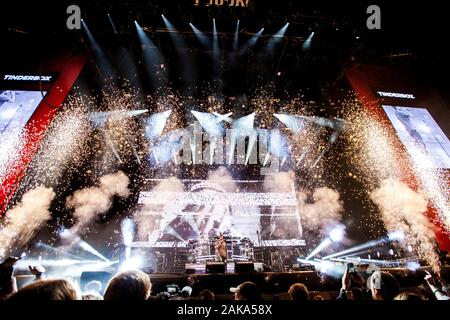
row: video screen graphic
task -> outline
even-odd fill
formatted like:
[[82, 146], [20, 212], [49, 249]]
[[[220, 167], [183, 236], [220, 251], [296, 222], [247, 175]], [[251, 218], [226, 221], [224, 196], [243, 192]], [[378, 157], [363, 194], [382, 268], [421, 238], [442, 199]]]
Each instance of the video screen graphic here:
[[439, 168], [450, 169], [450, 141], [429, 113], [427, 109], [423, 108], [402, 107], [396, 106], [383, 105], [382, 107], [388, 116], [396, 131], [400, 139], [410, 154], [415, 154], [415, 148], [418, 148], [429, 156], [435, 168]]
[[9, 137], [17, 135], [21, 132], [43, 98], [42, 94], [46, 92], [36, 91], [3, 90], [0, 90], [0, 136], [3, 141]]
[[[298, 241], [297, 245], [305, 245], [302, 239], [302, 230], [294, 186], [292, 186], [292, 192], [269, 192], [263, 188], [263, 181], [227, 181], [183, 180], [184, 189], [179, 192], [147, 191], [140, 192], [139, 203], [142, 207], [141, 212], [141, 218], [151, 225], [151, 233], [141, 234], [141, 240], [147, 240], [151, 243], [160, 242], [186, 241], [190, 239], [214, 238], [221, 234], [227, 235], [233, 238], [246, 238], [257, 245], [276, 243]], [[162, 180], [147, 180], [150, 191]]]

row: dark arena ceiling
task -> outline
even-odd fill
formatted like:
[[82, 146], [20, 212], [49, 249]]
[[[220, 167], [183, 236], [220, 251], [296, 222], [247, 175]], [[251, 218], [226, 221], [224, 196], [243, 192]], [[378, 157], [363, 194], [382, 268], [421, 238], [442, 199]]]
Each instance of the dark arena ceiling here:
[[[206, 57], [212, 53], [198, 42], [189, 24], [193, 24], [207, 35], [212, 34], [212, 18], [216, 20], [221, 52], [225, 55], [231, 51], [237, 19], [240, 21], [240, 43], [264, 27], [262, 40], [240, 60], [237, 66], [223, 65], [222, 80], [225, 84], [224, 91], [234, 95], [248, 86], [248, 82], [257, 77], [271, 78], [280, 71], [283, 76], [285, 88], [309, 88], [316, 99], [322, 89], [335, 85], [348, 67], [360, 63], [372, 63], [413, 67], [424, 77], [443, 78], [449, 70], [447, 59], [448, 51], [442, 35], [446, 28], [445, 11], [440, 8], [439, 1], [435, 5], [398, 1], [378, 1], [382, 14], [382, 30], [368, 30], [366, 26], [368, 1], [351, 1], [339, 2], [283, 0], [277, 1], [249, 0], [247, 9], [225, 6], [207, 5], [206, 1], [200, 0], [196, 6], [196, 0], [176, 1], [172, 0], [96, 1], [12, 1], [2, 5], [1, 27], [5, 58], [19, 61], [23, 64], [30, 60], [29, 55], [45, 57], [50, 52], [66, 51], [75, 52], [92, 50], [80, 30], [68, 30], [66, 26], [68, 4], [80, 5], [82, 16], [95, 38], [108, 56], [116, 54], [119, 47], [124, 47], [138, 56], [140, 44], [133, 21], [137, 21], [168, 60], [173, 53], [173, 45], [161, 15], [165, 15], [182, 35], [188, 45], [190, 55], [197, 57], [197, 80], [211, 81]], [[250, 63], [258, 60], [259, 50], [286, 22], [290, 23], [282, 45], [278, 47], [272, 58], [258, 64], [258, 70]], [[311, 32], [315, 33], [311, 51], [305, 53], [300, 49]], [[178, 70], [172, 67], [171, 80], [176, 86]], [[113, 32], [107, 13], [113, 21], [117, 32]], [[246, 74], [245, 80], [240, 76], [244, 70]], [[28, 59], [20, 59], [21, 54]]]

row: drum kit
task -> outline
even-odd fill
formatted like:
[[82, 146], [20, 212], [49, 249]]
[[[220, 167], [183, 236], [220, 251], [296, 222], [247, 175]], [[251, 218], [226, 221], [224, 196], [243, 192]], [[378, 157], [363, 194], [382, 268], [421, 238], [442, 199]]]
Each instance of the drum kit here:
[[[224, 235], [224, 239], [226, 243], [228, 260], [231, 261], [251, 261], [254, 259], [253, 250], [253, 242], [248, 238], [233, 237], [228, 235]], [[189, 254], [193, 256], [197, 262], [216, 261], [218, 256], [215, 247], [218, 237], [214, 236], [209, 238], [201, 237], [197, 239], [192, 239], [188, 240]]]

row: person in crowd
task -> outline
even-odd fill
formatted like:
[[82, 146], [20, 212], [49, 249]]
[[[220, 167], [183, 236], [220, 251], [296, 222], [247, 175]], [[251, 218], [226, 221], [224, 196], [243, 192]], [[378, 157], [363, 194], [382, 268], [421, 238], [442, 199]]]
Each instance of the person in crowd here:
[[87, 283], [84, 288], [84, 293], [87, 294], [93, 294], [99, 296], [101, 296], [102, 284], [100, 281], [94, 280]]
[[14, 272], [14, 266], [20, 258], [16, 257], [9, 257], [0, 264], [0, 300], [4, 300], [10, 295], [17, 292], [17, 282], [15, 277], [13, 276]]
[[394, 300], [404, 300], [417, 301], [421, 301], [425, 299], [420, 295], [412, 292], [402, 292], [395, 297]]
[[238, 287], [234, 287], [230, 288], [230, 291], [234, 293], [234, 300], [258, 301], [260, 301], [264, 300], [259, 289], [253, 282], [247, 281], [248, 282], [241, 283]]
[[215, 300], [215, 296], [213, 292], [210, 290], [206, 289], [206, 290], [201, 291], [199, 295], [200, 296], [200, 300], [209, 301], [211, 301]]
[[8, 298], [8, 300], [15, 301], [40, 301], [63, 300], [77, 300], [80, 296], [74, 285], [72, 285], [69, 281], [61, 279], [57, 279], [55, 280], [41, 280], [33, 282], [25, 286], [20, 289], [15, 293]]
[[83, 294], [82, 296], [82, 300], [103, 300], [103, 297], [100, 295], [92, 293], [86, 293], [88, 294]]
[[387, 272], [375, 271], [367, 280], [366, 284], [371, 293], [373, 300], [392, 300], [399, 292], [399, 285], [397, 281], [394, 276]]
[[425, 281], [426, 281], [432, 293], [437, 300], [450, 300], [450, 297], [444, 293], [446, 289], [445, 285], [441, 286], [444, 288], [439, 288], [439, 286], [436, 280], [431, 274], [430, 272], [426, 271]]
[[104, 300], [136, 300], [134, 301], [146, 300], [149, 298], [151, 290], [151, 282], [149, 276], [143, 272], [138, 270], [129, 271], [121, 272], [115, 275], [109, 282], [104, 295]]
[[353, 287], [351, 290], [352, 296], [352, 300], [359, 301], [365, 300], [364, 299], [364, 294], [361, 288], [357, 287]]
[[176, 295], [171, 298], [171, 300], [189, 300], [192, 293], [192, 288], [189, 286], [184, 286], [181, 291]]
[[308, 301], [309, 299], [309, 292], [307, 288], [304, 284], [300, 283], [295, 283], [289, 288], [288, 293], [290, 297], [291, 300], [296, 301]]
[[342, 284], [338, 297], [337, 296], [336, 300], [348, 300], [348, 291], [350, 290], [351, 284], [350, 270], [351, 266], [348, 264], [347, 264], [344, 271], [342, 278]]
[[45, 271], [46, 271], [44, 267], [39, 265], [35, 265], [37, 266], [29, 266], [29, 269], [31, 273], [35, 276], [35, 281], [38, 281], [44, 279], [45, 275]]

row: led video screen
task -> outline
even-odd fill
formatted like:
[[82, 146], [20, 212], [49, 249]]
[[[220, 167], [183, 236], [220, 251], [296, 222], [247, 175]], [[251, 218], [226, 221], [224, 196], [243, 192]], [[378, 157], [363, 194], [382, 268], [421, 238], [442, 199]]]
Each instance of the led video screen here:
[[432, 117], [428, 110], [424, 108], [403, 107], [395, 106], [383, 105], [383, 108], [388, 116], [395, 129], [397, 134], [409, 153], [413, 156], [418, 149], [425, 153], [431, 161], [427, 162], [427, 166], [438, 168], [450, 169], [450, 141]]
[[37, 91], [2, 90], [0, 90], [0, 136], [2, 141], [20, 134], [26, 124], [29, 120], [43, 98], [43, 93], [45, 96], [45, 92]]

